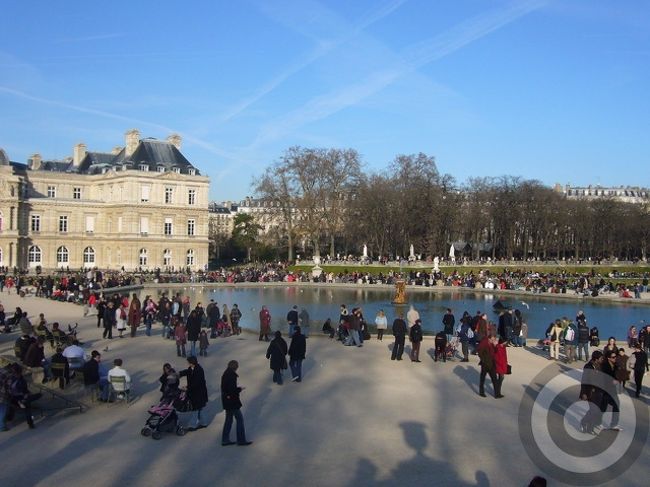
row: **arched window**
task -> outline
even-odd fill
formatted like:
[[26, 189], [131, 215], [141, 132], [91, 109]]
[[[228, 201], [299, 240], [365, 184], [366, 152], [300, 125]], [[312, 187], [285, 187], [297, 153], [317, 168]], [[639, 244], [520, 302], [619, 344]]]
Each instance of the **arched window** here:
[[35, 265], [40, 265], [41, 263], [42, 256], [40, 247], [36, 246], [30, 246], [28, 250], [28, 260], [30, 264], [30, 265], [37, 266]]
[[94, 265], [95, 263], [95, 252], [93, 248], [91, 247], [86, 247], [83, 252], [83, 262], [85, 267], [89, 267]]
[[141, 267], [145, 267], [149, 264], [147, 264], [148, 260], [147, 255], [147, 250], [143, 248], [141, 248], [139, 254], [139, 264]]
[[191, 249], [190, 248], [187, 252], [186, 257], [186, 264], [187, 266], [191, 266], [194, 265], [194, 251]]
[[165, 249], [163, 253], [163, 266], [168, 267], [172, 266], [172, 254], [170, 249]]
[[60, 246], [57, 250], [56, 256], [57, 266], [64, 266], [68, 265], [69, 261], [69, 254], [68, 249], [64, 246]]

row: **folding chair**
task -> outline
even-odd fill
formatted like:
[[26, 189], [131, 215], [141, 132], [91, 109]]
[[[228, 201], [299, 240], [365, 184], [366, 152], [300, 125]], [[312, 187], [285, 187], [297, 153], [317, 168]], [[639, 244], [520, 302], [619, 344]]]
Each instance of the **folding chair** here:
[[109, 376], [109, 381], [111, 390], [110, 396], [117, 400], [124, 400], [128, 404], [130, 400], [130, 389], [125, 377], [121, 376]]

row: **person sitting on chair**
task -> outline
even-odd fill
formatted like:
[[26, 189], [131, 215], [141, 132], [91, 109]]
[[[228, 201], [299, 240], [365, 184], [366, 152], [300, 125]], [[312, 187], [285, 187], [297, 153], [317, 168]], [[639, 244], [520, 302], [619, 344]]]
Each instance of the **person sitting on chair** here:
[[31, 403], [39, 399], [42, 395], [41, 393], [31, 394], [29, 390], [25, 379], [22, 373], [22, 368], [18, 363], [13, 363], [11, 369], [12, 375], [10, 388], [11, 402], [24, 412], [25, 418], [31, 430], [34, 426], [31, 408]]
[[[118, 393], [118, 397], [122, 398], [124, 394], [130, 390], [130, 386], [131, 380], [130, 376], [126, 370], [122, 368], [123, 362], [121, 358], [116, 358], [113, 363], [114, 367], [108, 371], [108, 381], [112, 385], [114, 390]], [[124, 378], [125, 382], [124, 381], [123, 387], [118, 381], [114, 381], [113, 378]]]
[[74, 370], [78, 370], [83, 369], [86, 358], [85, 350], [80, 346], [79, 341], [75, 339], [72, 344], [66, 347], [63, 352], [63, 356], [69, 361], [70, 368]]
[[101, 355], [98, 351], [94, 350], [91, 353], [91, 359], [86, 362], [83, 369], [84, 381], [84, 386], [95, 386], [99, 388], [100, 392], [99, 402], [108, 402], [109, 384], [107, 377], [102, 375], [100, 368]]
[[69, 372], [69, 365], [67, 359], [63, 356], [61, 347], [58, 347], [55, 353], [50, 360], [50, 367], [53, 379], [59, 379], [59, 385], [60, 389], [64, 389], [65, 385], [69, 384], [70, 379]]
[[16, 358], [22, 362], [23, 361], [30, 346], [35, 340], [27, 334], [24, 334], [18, 338], [15, 343], [14, 349]]

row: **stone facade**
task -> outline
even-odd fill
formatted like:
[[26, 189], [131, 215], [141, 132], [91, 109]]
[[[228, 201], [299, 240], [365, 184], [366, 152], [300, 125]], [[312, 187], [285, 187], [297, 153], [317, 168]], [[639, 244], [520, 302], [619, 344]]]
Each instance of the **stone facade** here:
[[208, 201], [209, 181], [180, 154], [180, 137], [175, 135], [164, 141], [149, 139], [140, 140], [138, 131], [127, 131], [125, 148], [108, 153], [87, 152], [84, 144], [75, 145], [72, 158], [62, 161], [44, 161], [36, 153], [26, 165], [12, 162], [0, 151], [0, 265], [32, 270], [40, 266], [45, 271], [59, 268], [144, 269], [204, 269], [208, 262]]

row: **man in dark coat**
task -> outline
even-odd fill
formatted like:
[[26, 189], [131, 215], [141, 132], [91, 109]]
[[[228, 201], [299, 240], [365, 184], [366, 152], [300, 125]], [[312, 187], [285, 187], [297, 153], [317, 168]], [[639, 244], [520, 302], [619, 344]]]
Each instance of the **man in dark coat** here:
[[289, 363], [292, 373], [292, 381], [301, 382], [302, 370], [302, 362], [305, 358], [306, 352], [306, 337], [301, 332], [301, 327], [297, 326], [294, 330], [294, 334], [289, 347], [288, 352], [290, 359]]
[[635, 391], [635, 397], [639, 398], [642, 388], [642, 383], [645, 372], [649, 371], [648, 362], [648, 358], [646, 353], [643, 349], [643, 345], [641, 343], [637, 342], [635, 346], [635, 350], [632, 355], [634, 359], [632, 368], [634, 372], [634, 380], [636, 388]]
[[447, 308], [445, 315], [443, 317], [442, 322], [444, 327], [444, 331], [447, 336], [447, 341], [451, 341], [454, 333], [455, 319], [451, 308]]
[[405, 322], [402, 317], [401, 313], [398, 313], [397, 317], [394, 321], [392, 327], [392, 333], [395, 338], [395, 340], [392, 351], [391, 360], [402, 360], [402, 356], [404, 349], [405, 338], [407, 331], [407, 326]]
[[116, 327], [116, 321], [115, 310], [113, 301], [109, 301], [107, 304], [103, 314], [103, 324], [104, 328], [103, 337], [104, 338], [112, 339], [112, 330], [115, 325]]
[[275, 333], [275, 338], [270, 343], [266, 353], [266, 358], [270, 360], [270, 367], [273, 371], [273, 382], [281, 386], [283, 382], [282, 374], [282, 370], [287, 368], [286, 356], [288, 349], [286, 342], [281, 335], [281, 333], [278, 329]]
[[196, 357], [196, 342], [198, 341], [201, 328], [201, 320], [194, 309], [189, 314], [186, 327], [187, 331], [187, 338], [191, 345], [190, 355]]
[[598, 385], [598, 375], [604, 359], [602, 352], [597, 350], [592, 353], [591, 360], [584, 366], [581, 384], [580, 399], [588, 402], [589, 409], [581, 421], [581, 432], [594, 434], [594, 428], [601, 423], [602, 413], [600, 407], [603, 390]]
[[193, 419], [194, 424], [187, 429], [187, 431], [195, 431], [208, 426], [201, 423], [201, 412], [208, 402], [208, 395], [204, 372], [203, 368], [199, 365], [196, 356], [187, 356], [188, 368], [179, 372], [180, 377], [187, 376], [187, 394], [192, 406], [191, 410], [196, 413]]
[[92, 386], [96, 386], [100, 392], [99, 400], [102, 402], [107, 402], [109, 398], [109, 383], [106, 375], [102, 376], [100, 370], [101, 354], [96, 350], [91, 351], [91, 359], [85, 362], [83, 370], [84, 385], [87, 387]]
[[238, 369], [238, 361], [231, 360], [223, 374], [221, 380], [221, 384], [222, 404], [226, 414], [222, 435], [222, 446], [228, 446], [236, 443], [230, 440], [230, 432], [234, 416], [236, 422], [237, 444], [241, 446], [246, 446], [253, 443], [246, 439], [244, 420], [240, 410], [242, 406], [240, 399], [240, 393], [245, 389], [237, 385], [238, 374], [236, 372]]
[[412, 362], [420, 362], [419, 357], [420, 346], [423, 339], [423, 334], [420, 319], [416, 319], [414, 324], [409, 331], [409, 336], [411, 343], [411, 352], [410, 357]]
[[294, 305], [287, 315], [287, 320], [289, 332], [289, 337], [292, 336], [295, 328], [298, 324], [299, 318], [297, 305]]

